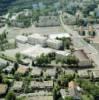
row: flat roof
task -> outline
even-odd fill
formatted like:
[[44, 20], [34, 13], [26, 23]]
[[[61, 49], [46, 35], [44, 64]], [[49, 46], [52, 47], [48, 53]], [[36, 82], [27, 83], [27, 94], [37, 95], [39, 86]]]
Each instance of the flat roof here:
[[24, 66], [20, 66], [17, 70], [16, 73], [18, 73], [25, 74], [28, 70], [28, 68]]
[[58, 44], [56, 43], [62, 43], [62, 41], [61, 40], [53, 39], [48, 39], [47, 42]]
[[47, 37], [42, 36], [44, 35], [36, 34], [31, 34], [33, 35], [29, 35], [28, 38], [33, 38], [42, 39], [46, 39]]
[[40, 68], [34, 67], [31, 72], [31, 75], [40, 75], [42, 70]]
[[35, 81], [31, 81], [30, 83], [30, 87], [35, 87], [39, 88], [42, 87], [40, 88], [45, 87], [53, 87], [53, 81], [45, 81], [41, 82]]
[[99, 70], [92, 70], [92, 71], [94, 78], [99, 78]]
[[45, 71], [45, 75], [55, 76], [56, 72], [56, 69], [54, 68], [52, 69], [48, 69]]
[[67, 51], [56, 50], [56, 54], [59, 54], [65, 56], [69, 56], [67, 55], [71, 54], [69, 50]]
[[68, 33], [54, 33], [56, 34], [51, 34], [50, 33], [49, 38], [54, 39], [58, 37], [59, 38], [64, 38], [62, 37], [70, 38], [70, 34]]
[[26, 41], [29, 39], [27, 37], [22, 35], [18, 35], [16, 38], [17, 40]]
[[53, 52], [53, 49], [49, 48], [44, 48], [39, 45], [34, 45], [36, 46], [33, 46], [22, 51], [20, 51], [20, 53], [26, 56], [28, 56], [34, 58], [35, 58], [41, 55], [42, 53], [47, 54]]
[[12, 87], [12, 90], [16, 90], [21, 89], [23, 85], [23, 81], [15, 81]]
[[86, 70], [82, 70], [78, 71], [79, 78], [80, 77], [88, 77], [89, 75], [88, 76], [88, 71]]

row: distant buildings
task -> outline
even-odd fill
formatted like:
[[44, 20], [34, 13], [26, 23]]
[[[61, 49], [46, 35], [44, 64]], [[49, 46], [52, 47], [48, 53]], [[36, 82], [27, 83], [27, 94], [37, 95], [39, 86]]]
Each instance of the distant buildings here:
[[40, 15], [39, 20], [35, 25], [39, 27], [43, 27], [56, 26], [60, 26], [60, 22], [57, 16], [41, 16]]
[[92, 70], [92, 76], [95, 80], [99, 80], [99, 70]]
[[88, 71], [86, 70], [81, 70], [79, 72], [78, 70], [78, 75], [81, 79], [82, 78], [88, 79], [90, 77]]

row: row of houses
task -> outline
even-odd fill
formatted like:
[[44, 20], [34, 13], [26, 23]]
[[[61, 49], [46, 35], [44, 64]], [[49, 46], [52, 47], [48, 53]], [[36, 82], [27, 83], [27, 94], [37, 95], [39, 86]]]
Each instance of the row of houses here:
[[78, 76], [81, 78], [89, 79], [90, 78], [95, 80], [93, 81], [98, 81], [99, 79], [99, 70], [80, 70], [82, 71], [78, 71]]
[[[39, 92], [43, 92], [44, 91], [46, 93], [45, 95], [46, 96], [47, 94], [49, 95], [48, 93], [51, 93], [52, 89], [53, 89], [53, 81], [43, 81], [44, 82], [32, 81], [30, 82], [30, 85], [28, 86], [30, 90], [31, 89], [31, 92], [33, 92], [34, 94], [36, 94], [36, 95], [32, 95], [32, 96], [36, 96], [37, 94], [35, 93], [36, 91], [40, 91], [38, 92], [39, 93]], [[22, 94], [22, 92], [24, 90], [24, 82], [23, 81], [14, 81], [14, 83], [12, 84], [12, 86], [10, 87], [12, 91], [14, 91], [15, 93], [21, 93]], [[3, 83], [0, 83], [0, 97], [3, 97], [7, 93], [8, 90], [8, 85]], [[40, 96], [39, 94], [38, 96]], [[52, 94], [49, 94], [52, 95]], [[49, 92], [47, 93], [47, 92]], [[41, 94], [42, 95], [42, 94]]]
[[53, 100], [53, 96], [52, 93], [48, 92], [40, 91], [42, 92], [29, 93], [25, 94], [21, 94], [18, 96], [19, 98], [24, 97], [26, 98], [23, 100]]
[[[30, 90], [31, 88], [31, 92], [40, 91], [47, 91], [51, 92], [53, 88], [53, 81], [31, 81], [29, 86], [28, 86]], [[22, 81], [15, 81], [12, 86], [11, 89], [12, 90], [16, 92], [17, 93], [22, 92], [24, 88], [24, 82]]]

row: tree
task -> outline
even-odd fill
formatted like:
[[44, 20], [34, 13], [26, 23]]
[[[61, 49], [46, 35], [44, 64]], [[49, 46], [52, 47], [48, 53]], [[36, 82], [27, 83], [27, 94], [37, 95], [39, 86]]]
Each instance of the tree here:
[[70, 49], [70, 45], [72, 45], [71, 40], [70, 38], [64, 38], [66, 37], [60, 38], [57, 37], [56, 39], [58, 40], [62, 40], [62, 45], [63, 43], [62, 49]]
[[73, 100], [73, 97], [72, 96], [68, 96], [64, 99], [67, 100]]
[[20, 53], [16, 53], [16, 55], [15, 56], [17, 61], [20, 62], [21, 57]]
[[3, 79], [2, 75], [0, 73], [0, 83], [2, 83]]
[[16, 96], [14, 92], [13, 91], [9, 91], [7, 95], [6, 96], [6, 100], [16, 100]]
[[19, 66], [18, 63], [14, 63], [14, 69], [17, 70]]
[[66, 63], [70, 65], [73, 64], [78, 65], [79, 61], [75, 56], [70, 55], [68, 56], [64, 59], [64, 63]]

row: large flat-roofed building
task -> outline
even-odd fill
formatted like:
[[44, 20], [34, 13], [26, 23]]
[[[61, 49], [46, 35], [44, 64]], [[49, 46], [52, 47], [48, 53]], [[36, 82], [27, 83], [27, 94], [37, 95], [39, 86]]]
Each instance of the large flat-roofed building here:
[[92, 67], [92, 64], [89, 58], [86, 53], [82, 50], [76, 50], [74, 53], [74, 54], [79, 60], [79, 61], [78, 65], [81, 67]]
[[57, 33], [53, 34], [50, 34], [48, 37], [51, 39], [61, 38], [65, 37], [66, 38], [70, 38], [71, 37], [69, 33]]
[[39, 57], [42, 53], [45, 54], [52, 53], [53, 51], [53, 49], [49, 48], [43, 48], [43, 47], [39, 45], [35, 45], [35, 46], [28, 48], [22, 51], [20, 51], [21, 54], [25, 56], [33, 59], [34, 60], [37, 58], [35, 57]]
[[60, 40], [52, 39], [48, 39], [47, 42], [47, 46], [54, 49], [60, 49], [62, 46], [62, 41]]
[[26, 36], [20, 35], [16, 37], [16, 42], [22, 43], [26, 43], [28, 39], [27, 38]]
[[47, 37], [45, 37], [39, 34], [33, 34], [29, 36], [28, 37], [28, 43], [32, 44], [33, 45], [39, 44], [43, 46], [46, 46], [46, 41]]

